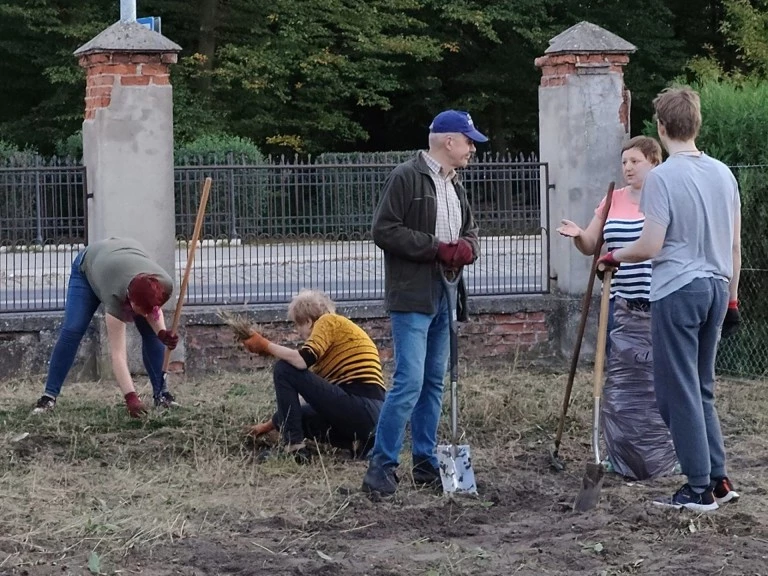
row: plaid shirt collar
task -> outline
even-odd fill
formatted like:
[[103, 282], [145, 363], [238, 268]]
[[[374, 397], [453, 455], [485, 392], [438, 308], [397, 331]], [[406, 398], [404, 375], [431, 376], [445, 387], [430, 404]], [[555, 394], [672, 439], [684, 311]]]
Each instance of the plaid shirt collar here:
[[422, 151], [422, 155], [427, 165], [433, 174], [446, 180], [454, 181], [457, 177], [457, 173], [453, 168], [450, 172], [446, 173], [441, 165], [437, 160], [430, 156], [427, 151]]

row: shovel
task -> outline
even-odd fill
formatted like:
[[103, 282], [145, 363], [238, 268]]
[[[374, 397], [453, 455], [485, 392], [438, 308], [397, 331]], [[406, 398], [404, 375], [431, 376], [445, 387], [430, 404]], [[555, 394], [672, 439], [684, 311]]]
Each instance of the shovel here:
[[601, 462], [599, 441], [600, 425], [600, 404], [602, 392], [605, 355], [610, 295], [610, 287], [613, 270], [607, 267], [603, 279], [594, 371], [594, 389], [592, 443], [594, 462], [587, 464], [586, 471], [582, 481], [582, 487], [574, 503], [574, 511], [582, 512], [590, 510], [596, 507], [599, 500], [604, 476], [604, 469]]
[[477, 494], [474, 471], [472, 465], [469, 445], [458, 445], [459, 438], [458, 431], [458, 400], [457, 396], [458, 378], [458, 328], [457, 311], [458, 285], [461, 278], [461, 273], [443, 269], [441, 276], [448, 303], [450, 323], [450, 391], [451, 413], [451, 445], [437, 445], [437, 455], [443, 490], [445, 494], [459, 493], [470, 494]]

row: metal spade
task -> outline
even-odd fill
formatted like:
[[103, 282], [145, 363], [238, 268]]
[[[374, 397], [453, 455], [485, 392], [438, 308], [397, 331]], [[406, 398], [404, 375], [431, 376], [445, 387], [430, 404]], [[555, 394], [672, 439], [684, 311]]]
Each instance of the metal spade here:
[[457, 309], [458, 287], [461, 277], [460, 271], [443, 270], [441, 275], [445, 292], [448, 302], [450, 322], [450, 383], [451, 429], [451, 444], [442, 444], [437, 446], [437, 455], [444, 494], [458, 493], [471, 494], [477, 494], [476, 486], [469, 445], [459, 445], [458, 422], [458, 399], [457, 395], [458, 379], [458, 330]]

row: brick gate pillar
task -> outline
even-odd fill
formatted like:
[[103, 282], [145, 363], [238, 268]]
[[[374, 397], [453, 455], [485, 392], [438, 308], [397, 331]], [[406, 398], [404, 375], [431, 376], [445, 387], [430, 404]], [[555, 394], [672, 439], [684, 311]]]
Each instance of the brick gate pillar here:
[[[177, 44], [131, 19], [115, 23], [74, 52], [86, 74], [85, 115], [83, 126], [83, 161], [87, 170], [89, 242], [116, 236], [131, 237], [139, 240], [158, 263], [175, 278], [175, 237], [173, 104], [169, 70], [181, 49]], [[139, 338], [129, 329], [129, 366], [132, 372], [143, 373]], [[108, 348], [103, 337], [98, 365], [100, 374], [109, 374]], [[183, 356], [183, 345], [177, 349], [172, 358]]]
[[[630, 95], [624, 84], [623, 69], [636, 47], [625, 40], [589, 22], [581, 22], [551, 39], [544, 55], [534, 62], [542, 71], [539, 93], [539, 116], [540, 160], [549, 164], [550, 178], [554, 187], [550, 192], [550, 220], [551, 252], [550, 271], [553, 289], [564, 297], [566, 304], [562, 318], [563, 326], [555, 332], [562, 334], [559, 345], [563, 353], [572, 349], [580, 307], [578, 297], [585, 292], [591, 260], [577, 251], [570, 240], [559, 236], [555, 231], [561, 219], [567, 218], [584, 227], [589, 223], [610, 182], [615, 180], [617, 187], [622, 185], [620, 150], [629, 135]], [[585, 351], [594, 351], [593, 345], [585, 345]]]

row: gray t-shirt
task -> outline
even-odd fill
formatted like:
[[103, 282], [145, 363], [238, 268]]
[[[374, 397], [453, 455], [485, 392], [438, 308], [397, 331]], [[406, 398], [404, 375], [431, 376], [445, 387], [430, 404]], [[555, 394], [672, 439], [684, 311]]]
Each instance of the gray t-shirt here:
[[695, 279], [711, 277], [730, 282], [733, 272], [733, 243], [735, 214], [740, 213], [740, 195], [735, 177], [725, 164], [702, 153], [701, 156], [674, 155], [648, 173], [644, 184], [640, 208], [647, 219], [667, 228], [662, 250], [653, 260], [650, 301], [658, 300], [685, 286]]
[[128, 238], [110, 238], [92, 243], [86, 248], [80, 267], [81, 271], [86, 277], [92, 289], [104, 306], [106, 313], [123, 320], [128, 320], [126, 303], [128, 285], [135, 276], [142, 273], [155, 276], [170, 294], [173, 290], [173, 281], [161, 266], [152, 260], [138, 241]]

